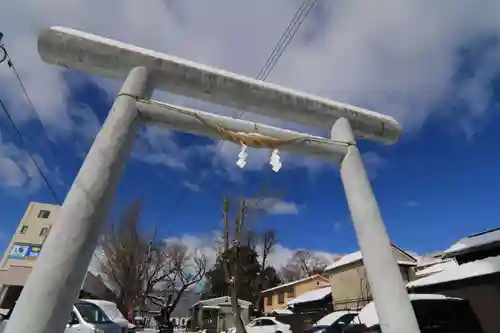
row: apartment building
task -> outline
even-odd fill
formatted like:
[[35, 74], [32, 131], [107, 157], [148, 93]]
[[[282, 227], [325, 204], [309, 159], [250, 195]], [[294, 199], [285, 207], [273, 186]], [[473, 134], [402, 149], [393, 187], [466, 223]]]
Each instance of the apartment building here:
[[[7, 309], [12, 307], [19, 296], [38, 257], [56, 219], [60, 206], [43, 203], [31, 202], [24, 214], [13, 236], [12, 237], [0, 263], [0, 308]], [[109, 299], [112, 294], [99, 277], [89, 273], [86, 278], [82, 287], [82, 296]]]
[[301, 295], [316, 289], [327, 287], [330, 285], [328, 279], [320, 275], [315, 275], [287, 283], [262, 291], [261, 293], [264, 299], [264, 313], [269, 314], [273, 312], [273, 310], [278, 310], [285, 309], [288, 305], [289, 301], [293, 300]]

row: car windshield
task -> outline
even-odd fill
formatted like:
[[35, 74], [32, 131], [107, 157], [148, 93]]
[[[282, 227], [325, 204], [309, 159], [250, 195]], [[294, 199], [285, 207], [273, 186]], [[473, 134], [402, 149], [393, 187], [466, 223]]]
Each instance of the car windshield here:
[[94, 304], [85, 302], [76, 303], [75, 306], [82, 317], [87, 323], [98, 324], [107, 324], [111, 323], [111, 322], [104, 312], [100, 308]]

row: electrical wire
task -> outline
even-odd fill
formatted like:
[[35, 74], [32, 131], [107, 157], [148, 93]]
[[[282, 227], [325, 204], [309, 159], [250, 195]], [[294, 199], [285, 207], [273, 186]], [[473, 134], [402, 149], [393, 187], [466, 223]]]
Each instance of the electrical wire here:
[[[300, 27], [316, 4], [318, 0], [304, 0], [290, 23], [270, 55], [264, 66], [256, 78], [263, 81], [267, 79], [275, 67], [277, 63], [295, 36]], [[258, 206], [264, 199], [266, 195], [260, 194], [256, 200], [252, 202], [250, 209], [258, 209]], [[269, 176], [258, 192], [265, 193], [269, 191], [269, 184], [270, 178]], [[241, 118], [246, 111], [237, 109], [234, 116]], [[219, 144], [222, 146], [223, 142]]]
[[28, 149], [26, 141], [23, 136], [21, 132], [15, 123], [8, 110], [6, 106], [2, 100], [0, 100], [0, 104], [4, 112], [16, 134], [21, 144], [23, 150], [27, 153], [43, 180], [56, 202], [61, 206], [63, 202], [59, 198], [56, 192], [50, 183], [48, 179], [40, 165], [36, 160], [32, 153]]
[[[294, 37], [298, 29], [318, 0], [303, 0], [303, 1], [275, 46], [271, 52], [264, 65], [259, 72], [256, 78], [260, 80], [264, 80], [267, 79], [273, 69]], [[214, 159], [219, 152], [225, 140], [219, 140], [214, 150]], [[236, 119], [241, 117], [245, 112], [244, 110], [236, 109], [232, 117]], [[260, 202], [256, 202], [257, 205]]]
[[59, 157], [50, 137], [47, 129], [40, 117], [39, 113], [33, 103], [24, 84], [18, 71], [15, 66], [11, 56], [7, 51], [3, 44], [3, 49], [5, 52], [6, 57], [8, 66], [12, 69], [18, 82], [20, 85], [24, 95], [29, 104], [31, 109], [42, 129], [42, 131], [47, 140], [50, 149], [53, 155], [57, 158]]

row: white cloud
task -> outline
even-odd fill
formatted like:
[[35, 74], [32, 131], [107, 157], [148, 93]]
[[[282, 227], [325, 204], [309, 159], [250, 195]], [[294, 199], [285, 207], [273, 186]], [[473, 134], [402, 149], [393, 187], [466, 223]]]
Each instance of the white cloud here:
[[337, 260], [341, 255], [339, 254], [331, 253], [323, 251], [300, 248], [294, 249], [286, 247], [280, 244], [277, 244], [269, 256], [269, 264], [279, 270], [293, 255], [296, 251], [301, 250], [306, 250], [310, 251], [317, 256], [324, 259], [329, 263], [333, 263], [333, 261]]
[[[491, 96], [488, 84], [500, 68], [500, 48], [492, 48], [485, 51], [479, 68], [457, 88], [453, 81], [459, 61], [458, 50], [485, 36], [500, 37], [500, 22], [496, 16], [500, 9], [500, 2], [493, 0], [482, 1], [481, 6], [466, 0], [438, 3], [427, 1], [402, 2], [394, 0], [381, 0], [371, 6], [359, 1], [321, 2], [306, 21], [271, 76], [271, 81], [343, 101], [354, 103], [390, 114], [402, 121], [407, 128], [417, 128], [434, 112], [448, 113], [448, 110], [433, 108], [434, 104], [452, 95], [469, 111], [448, 117], [459, 127], [484, 114]], [[130, 0], [115, 1], [75, 0], [63, 2], [55, 0], [3, 1], [0, 5], [0, 19], [5, 35], [4, 40], [43, 119], [54, 133], [72, 131], [75, 127], [67, 105], [68, 88], [61, 76], [62, 69], [42, 63], [37, 52], [37, 33], [40, 28], [52, 25], [63, 25], [95, 33], [251, 76], [257, 73], [301, 2], [288, 0], [266, 1], [221, 0], [206, 2], [190, 0], [175, 1], [151, 0], [146, 4]], [[30, 119], [23, 96], [7, 66], [0, 66], [1, 87], [10, 105], [16, 109], [17, 121]], [[164, 142], [155, 147], [157, 154], [149, 154], [142, 160], [181, 169], [185, 156], [166, 154]], [[248, 171], [264, 165], [267, 159], [265, 152], [260, 153], [249, 163]], [[97, 82], [113, 95], [119, 83], [95, 78]], [[234, 164], [234, 147], [221, 149], [222, 160]], [[228, 114], [226, 109], [212, 107], [211, 110]], [[300, 166], [309, 167], [315, 163], [307, 160]], [[247, 114], [245, 119], [261, 119]], [[467, 134], [475, 131], [466, 126]]]
[[166, 243], [180, 243], [186, 245], [191, 252], [200, 251], [206, 255], [208, 267], [214, 266], [217, 257], [218, 247], [220, 236], [220, 232], [214, 232], [209, 235], [203, 235], [199, 236], [186, 234], [178, 237], [170, 237], [166, 239]]
[[340, 231], [342, 229], [343, 225], [343, 223], [339, 221], [335, 222], [334, 223], [334, 230], [336, 231]]
[[[22, 150], [12, 143], [4, 141], [0, 132], [0, 182], [1, 186], [12, 189], [21, 188], [25, 191], [31, 192], [39, 188], [42, 183], [42, 179], [39, 172], [29, 154]], [[42, 158], [35, 154], [33, 156], [44, 173], [51, 174], [45, 165]]]
[[193, 183], [188, 181], [184, 181], [182, 184], [184, 187], [194, 192], [200, 192], [201, 190], [201, 188], [199, 184]]
[[295, 215], [299, 213], [299, 208], [296, 203], [292, 202], [285, 201], [281, 199], [277, 198], [273, 198], [269, 197], [270, 198], [257, 198], [247, 199], [247, 204], [253, 209], [262, 210], [270, 214], [279, 215]]

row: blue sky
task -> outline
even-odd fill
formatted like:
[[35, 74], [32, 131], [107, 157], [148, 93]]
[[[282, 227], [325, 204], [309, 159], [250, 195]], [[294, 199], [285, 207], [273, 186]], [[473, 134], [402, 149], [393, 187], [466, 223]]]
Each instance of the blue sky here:
[[[460, 26], [460, 14], [449, 14], [446, 7], [437, 9], [423, 28], [419, 24], [425, 8], [415, 4], [405, 8], [387, 0], [390, 5], [399, 7], [399, 14], [378, 13], [370, 24], [353, 32], [347, 17], [363, 20], [364, 14], [357, 5], [337, 4], [341, 8], [320, 8], [313, 13], [273, 73], [272, 81], [391, 114], [403, 123], [405, 132], [397, 144], [388, 147], [361, 141], [360, 146], [390, 236], [397, 245], [420, 254], [444, 249], [463, 236], [498, 226], [498, 197], [500, 193], [500, 155], [495, 153], [500, 137], [500, 66], [499, 28], [494, 20], [482, 26]], [[283, 169], [275, 175], [267, 164], [265, 152], [251, 151], [251, 163], [244, 172], [234, 167], [238, 148], [226, 144], [214, 154], [214, 143], [208, 139], [151, 128], [143, 128], [121, 181], [113, 209], [115, 213], [139, 196], [144, 198], [143, 224], [146, 229], [156, 224], [162, 237], [187, 237], [204, 239], [203, 244], [210, 243], [210, 235], [221, 227], [221, 204], [223, 195], [277, 197], [276, 201], [264, 200], [267, 213], [256, 216], [253, 223], [257, 229], [270, 228], [276, 230], [281, 247], [289, 249], [302, 248], [333, 253], [347, 253], [358, 249], [337, 168], [323, 162], [285, 156]], [[64, 198], [98, 127], [103, 121], [120, 84], [43, 64], [36, 53], [36, 32], [39, 27], [57, 23], [79, 28], [250, 75], [255, 75], [291, 15], [277, 19], [279, 9], [291, 14], [297, 7], [281, 2], [273, 5], [275, 16], [268, 14], [261, 20], [266, 29], [235, 24], [238, 35], [217, 21], [208, 33], [202, 28], [214, 20], [215, 9], [203, 9], [189, 1], [174, 8], [166, 6], [156, 18], [164, 31], [174, 31], [181, 36], [175, 38], [166, 33], [138, 32], [147, 22], [136, 23], [128, 32], [121, 32], [103, 23], [97, 24], [90, 10], [70, 14], [78, 23], [68, 24], [70, 18], [58, 16], [26, 26], [8, 20], [5, 43], [12, 46], [11, 52], [39, 112], [53, 139], [51, 146], [20, 92], [14, 77], [6, 68], [0, 68], [0, 98], [5, 101], [29, 143], [29, 149], [41, 162], [59, 197]], [[37, 174], [5, 117], [0, 116], [0, 208], [3, 214], [0, 229], [0, 248], [5, 247], [29, 201], [54, 202], [53, 198]], [[228, 110], [156, 93], [155, 98], [193, 105], [224, 114]], [[37, 11], [11, 7], [19, 17], [34, 18]], [[124, 25], [133, 22], [126, 14], [118, 13], [116, 19]], [[160, 16], [177, 14], [175, 22], [165, 23]], [[248, 15], [258, 13], [259, 2], [250, 6]], [[387, 36], [393, 27], [402, 27], [400, 32]], [[195, 46], [184, 41], [189, 37], [195, 38]], [[35, 47], [23, 45], [22, 41], [35, 42]], [[463, 4], [459, 12], [471, 9]], [[242, 35], [247, 43], [240, 46]], [[434, 29], [425, 36], [428, 26]], [[245, 119], [256, 119], [246, 113]], [[279, 126], [289, 125], [274, 121]], [[240, 9], [228, 7], [238, 13]]]

